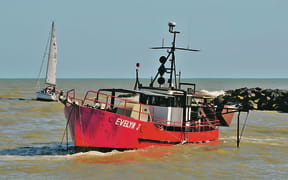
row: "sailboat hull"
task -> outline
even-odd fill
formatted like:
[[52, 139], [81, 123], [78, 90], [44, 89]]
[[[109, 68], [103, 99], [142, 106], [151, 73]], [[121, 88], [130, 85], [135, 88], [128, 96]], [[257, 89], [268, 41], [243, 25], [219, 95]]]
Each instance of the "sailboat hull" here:
[[52, 93], [45, 92], [45, 89], [42, 90], [37, 92], [36, 91], [36, 96], [37, 100], [52, 101], [57, 101], [58, 99], [58, 97], [56, 93], [50, 92]]

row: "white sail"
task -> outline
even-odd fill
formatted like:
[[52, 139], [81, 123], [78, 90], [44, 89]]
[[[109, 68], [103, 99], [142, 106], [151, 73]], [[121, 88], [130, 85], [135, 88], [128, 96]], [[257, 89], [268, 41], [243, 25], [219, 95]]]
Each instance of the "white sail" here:
[[51, 38], [50, 41], [50, 47], [49, 51], [48, 62], [46, 74], [46, 82], [44, 83], [51, 85], [56, 86], [56, 74], [57, 56], [57, 48], [56, 37], [56, 33], [54, 27], [54, 21], [52, 24]]

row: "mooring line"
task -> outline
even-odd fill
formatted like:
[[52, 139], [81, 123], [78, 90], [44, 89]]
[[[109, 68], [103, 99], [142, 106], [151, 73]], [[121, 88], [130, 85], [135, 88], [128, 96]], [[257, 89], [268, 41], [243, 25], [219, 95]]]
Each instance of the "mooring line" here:
[[72, 107], [69, 114], [68, 119], [66, 123], [66, 126], [64, 131], [63, 134], [61, 142], [61, 146], [62, 145], [64, 138], [65, 134], [68, 136], [67, 130], [68, 126], [71, 116], [73, 108], [74, 107]]
[[78, 114], [79, 112], [78, 116], [80, 124], [81, 136], [81, 140], [83, 145], [83, 135], [82, 124], [81, 115], [81, 111], [80, 106], [78, 106], [79, 108], [78, 107], [79, 111]]
[[245, 121], [242, 128], [240, 136], [240, 142], [245, 128], [246, 126], [246, 125], [248, 118], [249, 112], [248, 110]]

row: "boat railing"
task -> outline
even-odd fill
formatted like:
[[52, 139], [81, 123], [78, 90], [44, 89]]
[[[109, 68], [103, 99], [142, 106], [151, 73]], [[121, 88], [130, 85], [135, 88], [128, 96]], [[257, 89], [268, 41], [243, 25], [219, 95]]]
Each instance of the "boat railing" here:
[[196, 121], [189, 121], [182, 123], [184, 122], [170, 121], [166, 120], [154, 119], [153, 123], [158, 127], [160, 128], [167, 129], [174, 131], [185, 128], [188, 131], [199, 131], [215, 129], [216, 127], [220, 125], [220, 121], [217, 119], [212, 119], [203, 117], [203, 118], [200, 119]]
[[89, 107], [103, 110], [108, 111], [115, 113], [138, 120], [149, 122], [153, 122], [155, 126], [160, 128], [173, 130], [177, 131], [177, 130], [185, 128], [185, 130], [192, 131], [199, 131], [213, 129], [220, 124], [218, 119], [214, 118], [203, 117], [185, 122], [173, 121], [159, 119], [155, 118], [155, 110], [154, 106], [142, 104], [136, 101], [107, 94], [92, 90], [87, 91], [83, 100], [76, 97], [75, 89], [70, 89], [72, 90], [67, 91], [67, 98], [71, 99], [75, 103], [79, 102], [80, 105]]
[[[66, 97], [68, 102], [71, 101], [71, 103], [80, 104], [84, 103], [83, 102], [83, 100], [79, 98], [76, 97], [76, 93], [75, 89], [70, 89], [72, 90], [68, 90], [66, 93]], [[72, 93], [73, 93], [73, 96], [69, 95]]]
[[88, 90], [86, 94], [83, 101], [82, 100], [82, 105], [83, 105], [112, 112], [139, 120], [146, 121], [152, 121], [155, 115], [155, 111], [153, 106], [149, 105], [145, 105], [135, 101], [124, 98], [119, 97], [104, 93], [92, 90]]

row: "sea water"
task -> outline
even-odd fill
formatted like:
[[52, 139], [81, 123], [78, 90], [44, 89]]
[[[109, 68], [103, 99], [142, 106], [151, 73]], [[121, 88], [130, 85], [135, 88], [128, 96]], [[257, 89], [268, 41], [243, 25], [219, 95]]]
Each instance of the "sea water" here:
[[[64, 133], [66, 125], [62, 104], [58, 102], [43, 102], [35, 100], [35, 88], [36, 80], [0, 80], [0, 179], [160, 179], [287, 179], [288, 173], [288, 114], [274, 111], [253, 111], [249, 112], [246, 126], [240, 144], [240, 149], [236, 147], [236, 115], [230, 127], [220, 127], [220, 142], [216, 144], [204, 145], [178, 145], [167, 147], [151, 147], [145, 149], [121, 152], [115, 151], [104, 153], [93, 151], [82, 153], [73, 153], [71, 139], [66, 140]], [[198, 84], [196, 90], [219, 91], [244, 87], [254, 87], [288, 89], [288, 79], [193, 79], [188, 79], [184, 81]], [[57, 80], [58, 88], [65, 90], [75, 88], [78, 96], [83, 97], [86, 90], [105, 88], [133, 88], [135, 80], [125, 79], [94, 79], [83, 80]], [[240, 117], [241, 129], [246, 119], [246, 113], [242, 113]]]

